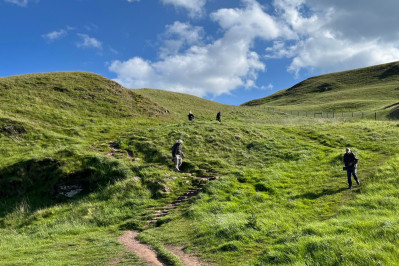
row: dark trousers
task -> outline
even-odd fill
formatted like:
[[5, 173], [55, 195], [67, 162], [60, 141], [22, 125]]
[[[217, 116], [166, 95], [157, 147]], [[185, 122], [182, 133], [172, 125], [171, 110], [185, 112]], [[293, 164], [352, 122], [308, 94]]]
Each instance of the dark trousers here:
[[353, 175], [354, 178], [357, 183], [359, 184], [358, 178], [357, 175], [357, 169], [355, 168], [351, 168], [353, 169], [349, 169], [347, 170], [348, 184], [350, 188], [352, 185], [351, 175]]

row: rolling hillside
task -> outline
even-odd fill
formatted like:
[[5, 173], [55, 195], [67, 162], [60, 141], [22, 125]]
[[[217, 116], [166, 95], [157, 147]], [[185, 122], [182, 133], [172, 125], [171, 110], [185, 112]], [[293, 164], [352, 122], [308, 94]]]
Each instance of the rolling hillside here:
[[137, 89], [132, 91], [136, 93], [147, 97], [153, 101], [166, 108], [173, 114], [178, 117], [186, 119], [189, 111], [192, 111], [197, 118], [202, 120], [205, 119], [207, 120], [211, 118], [213, 119], [217, 112], [222, 111], [222, 112], [229, 111], [235, 107], [222, 104], [191, 95], [180, 93], [166, 91], [153, 89]]
[[399, 103], [399, 62], [395, 62], [387, 64], [323, 75], [310, 78], [299, 83], [290, 88], [278, 92], [267, 97], [250, 101], [243, 104], [243, 106], [250, 106], [263, 105], [292, 110], [327, 111], [345, 112], [360, 111], [377, 111], [386, 110], [388, 115], [395, 116], [396, 111]]
[[163, 113], [165, 110], [161, 108], [156, 104], [148, 99], [125, 88], [115, 82], [95, 74], [82, 72], [60, 72], [56, 73], [48, 73], [32, 74], [0, 78], [0, 92], [1, 102], [0, 113], [2, 117], [11, 117], [16, 120], [36, 122], [42, 126], [49, 125], [57, 125], [62, 127], [75, 126], [81, 126], [82, 123], [88, 123], [90, 119], [101, 119], [97, 122], [114, 118], [127, 118], [139, 115], [153, 115], [157, 113]]
[[268, 121], [269, 123], [272, 121], [276, 122], [280, 121], [281, 115], [277, 114], [269, 114], [263, 106], [255, 107], [237, 106], [227, 105], [186, 94], [167, 91], [154, 89], [135, 89], [134, 92], [145, 97], [150, 99], [169, 111], [171, 116], [178, 121], [187, 120], [187, 116], [190, 110], [196, 116], [195, 121], [215, 121], [216, 114], [221, 110], [222, 121], [236, 121], [257, 122]]
[[[269, 103], [256, 106], [229, 106], [187, 95], [150, 89], [128, 90], [113, 81], [94, 74], [79, 72], [36, 74], [0, 78], [0, 265], [147, 265], [137, 253], [126, 247], [120, 239], [126, 232], [137, 234], [140, 241], [153, 247], [159, 260], [168, 265], [182, 265], [181, 252], [197, 256], [203, 264], [226, 265], [394, 265], [399, 261], [398, 215], [399, 149], [397, 142], [399, 127], [396, 121], [386, 121], [300, 118], [266, 111]], [[342, 171], [342, 157], [345, 147], [352, 147], [360, 160], [358, 173], [362, 185], [347, 189], [346, 172]], [[183, 148], [185, 155], [181, 173], [174, 172], [170, 152], [171, 146], [179, 138], [184, 140]], [[296, 102], [289, 94], [276, 99], [279, 104], [293, 102], [285, 108], [298, 108], [317, 94], [308, 85], [308, 96], [291, 89], [306, 102]], [[340, 84], [359, 84], [368, 76], [360, 70], [352, 76], [340, 77]], [[381, 78], [394, 89], [397, 75], [394, 70]], [[372, 102], [375, 108], [393, 102], [383, 96]], [[375, 93], [371, 88], [383, 89], [381, 85], [364, 82], [369, 94]], [[345, 88], [337, 86], [322, 93], [343, 92]], [[191, 109], [197, 117], [193, 122], [187, 121], [187, 114]], [[355, 103], [363, 102], [364, 95], [353, 93]], [[222, 123], [215, 121], [216, 111], [222, 111]], [[76, 193], [71, 196], [65, 193], [67, 187]], [[169, 251], [170, 246], [182, 252]], [[197, 193], [188, 197], [192, 190]]]

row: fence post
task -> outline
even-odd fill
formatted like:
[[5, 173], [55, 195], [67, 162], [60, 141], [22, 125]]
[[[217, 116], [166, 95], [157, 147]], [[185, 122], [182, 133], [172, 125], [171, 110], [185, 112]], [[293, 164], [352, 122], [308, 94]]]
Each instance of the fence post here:
[[323, 112], [321, 112], [321, 116], [323, 119]]
[[362, 120], [364, 117], [364, 113], [362, 111]]
[[299, 115], [299, 110], [298, 112], [298, 117]]
[[307, 117], [307, 112], [305, 112], [305, 116]]
[[329, 115], [327, 111], [327, 118], [329, 118]]
[[352, 116], [353, 118], [354, 114], [352, 111]]
[[333, 111], [333, 118], [335, 118], [335, 115]]
[[375, 112], [375, 120], [377, 120], [377, 112]]

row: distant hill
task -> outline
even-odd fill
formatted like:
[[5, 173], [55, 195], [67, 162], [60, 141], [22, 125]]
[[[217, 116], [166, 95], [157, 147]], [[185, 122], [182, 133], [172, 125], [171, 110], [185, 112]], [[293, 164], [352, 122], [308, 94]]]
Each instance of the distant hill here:
[[279, 91], [267, 97], [250, 101], [243, 104], [243, 106], [247, 106], [264, 105], [289, 109], [293, 110], [348, 111], [388, 110], [392, 116], [396, 112], [395, 109], [399, 104], [399, 62], [395, 62], [386, 64], [346, 71], [328, 74], [309, 78], [297, 84], [290, 88]]
[[154, 89], [135, 89], [134, 92], [138, 94], [142, 95], [148, 98], [169, 110], [173, 114], [177, 116], [186, 118], [189, 111], [192, 111], [197, 118], [203, 119], [216, 116], [216, 113], [220, 111], [224, 112], [229, 111], [235, 107], [226, 105], [213, 101], [194, 96], [187, 94], [167, 91]]

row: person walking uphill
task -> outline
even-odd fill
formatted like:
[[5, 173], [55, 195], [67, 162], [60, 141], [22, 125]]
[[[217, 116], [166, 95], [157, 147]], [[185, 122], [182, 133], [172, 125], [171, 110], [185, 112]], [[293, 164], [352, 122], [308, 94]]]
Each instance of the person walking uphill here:
[[190, 111], [188, 115], [188, 117], [189, 121], [193, 121], [194, 120], [194, 116], [192, 112]]
[[182, 164], [182, 158], [184, 158], [184, 154], [182, 150], [182, 144], [183, 142], [180, 138], [179, 141], [178, 139], [174, 145], [173, 144], [172, 151], [172, 157], [175, 164], [175, 171], [180, 172], [180, 169], [179, 169]]
[[216, 119], [217, 121], [221, 122], [221, 114], [220, 110], [217, 114]]
[[350, 148], [346, 148], [346, 152], [344, 156], [344, 161], [346, 172], [347, 170], [348, 184], [349, 185], [348, 189], [351, 189], [352, 185], [351, 175], [353, 175], [354, 178], [357, 184], [360, 185], [360, 183], [357, 174], [357, 164], [359, 159], [357, 157], [351, 150]]

